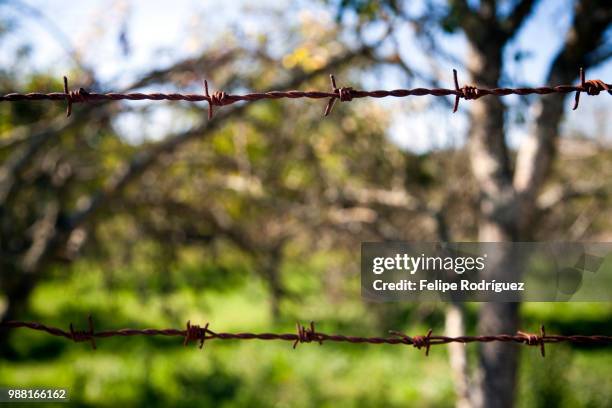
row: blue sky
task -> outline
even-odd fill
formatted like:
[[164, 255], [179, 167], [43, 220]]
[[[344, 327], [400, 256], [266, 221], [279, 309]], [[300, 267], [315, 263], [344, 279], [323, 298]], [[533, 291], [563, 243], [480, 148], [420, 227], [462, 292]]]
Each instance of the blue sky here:
[[[286, 24], [295, 24], [302, 13], [312, 13], [319, 19], [333, 19], [333, 12], [325, 9], [321, 2], [278, 0], [257, 1], [257, 8], [250, 6], [248, 1], [144, 0], [94, 0], [86, 1], [64, 0], [19, 0], [24, 4], [41, 12], [48, 22], [42, 25], [39, 19], [21, 13], [13, 6], [0, 3], [0, 12], [19, 18], [19, 25], [1, 44], [0, 61], [8, 57], [18, 45], [25, 42], [33, 45], [33, 65], [29, 69], [44, 70], [60, 77], [73, 66], [57, 36], [52, 36], [49, 27], [53, 25], [71, 39], [70, 46], [80, 51], [86, 65], [93, 67], [103, 83], [119, 88], [140, 72], [167, 65], [178, 58], [196, 54], [216, 40], [215, 34], [234, 26], [248, 33], [267, 31], [279, 36], [281, 31], [271, 29], [271, 19], [278, 18], [262, 15], [257, 9], [274, 10]], [[507, 70], [511, 80], [519, 80], [526, 85], [542, 85], [551, 58], [558, 48], [569, 23], [571, 0], [543, 0], [516, 40], [507, 50], [509, 56], [519, 50], [531, 52], [531, 57], [518, 64], [510, 63]], [[402, 101], [393, 100], [376, 101], [392, 111], [394, 118], [390, 134], [399, 144], [416, 151], [421, 151], [463, 141], [467, 121], [463, 114], [452, 115], [443, 108], [430, 108], [426, 103], [412, 98]], [[170, 110], [162, 106], [157, 111], [150, 135], [141, 137], [158, 137], [172, 127]], [[612, 99], [606, 96], [591, 98], [584, 96], [581, 103], [582, 116], [598, 109], [612, 113]], [[391, 75], [365, 77], [365, 85], [369, 87], [395, 88], [404, 86], [401, 76]], [[465, 60], [466, 46], [460, 35], [443, 39], [442, 45], [461, 59]], [[403, 55], [416, 62], [425, 57], [411, 39], [411, 33], [405, 29], [400, 35], [406, 38]], [[127, 22], [131, 52], [126, 58], [117, 40], [122, 22]], [[612, 76], [612, 60], [588, 72], [589, 77], [606, 79], [609, 83]], [[586, 133], [593, 133], [595, 128], [586, 121], [576, 121], [577, 114], [568, 113], [567, 127], [580, 129]], [[508, 134], [512, 144], [518, 143], [526, 130], [519, 126], [512, 126]], [[132, 120], [124, 120], [121, 126], [129, 134], [136, 123]], [[449, 66], [443, 78], [452, 87], [451, 67]], [[608, 124], [604, 129], [606, 139], [612, 130]]]

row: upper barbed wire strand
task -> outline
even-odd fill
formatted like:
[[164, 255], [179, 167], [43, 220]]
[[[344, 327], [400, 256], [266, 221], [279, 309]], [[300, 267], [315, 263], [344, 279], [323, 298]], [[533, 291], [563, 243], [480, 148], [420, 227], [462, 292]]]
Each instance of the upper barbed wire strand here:
[[296, 99], [300, 98], [319, 99], [329, 99], [324, 112], [324, 117], [330, 113], [336, 100], [347, 101], [358, 98], [374, 98], [420, 96], [455, 96], [453, 112], [457, 110], [460, 99], [472, 100], [489, 95], [503, 96], [512, 95], [539, 95], [576, 93], [573, 110], [577, 109], [581, 93], [585, 92], [589, 95], [598, 95], [602, 90], [612, 94], [612, 85], [598, 79], [586, 80], [584, 70], [580, 68], [580, 85], [565, 85], [534, 87], [498, 88], [479, 88], [474, 86], [466, 85], [459, 87], [456, 70], [452, 70], [455, 89], [437, 88], [420, 88], [385, 90], [358, 90], [348, 87], [337, 88], [335, 78], [331, 75], [332, 91], [303, 91], [297, 90], [256, 92], [244, 94], [229, 94], [219, 90], [210, 95], [208, 91], [208, 82], [204, 82], [205, 94], [181, 93], [142, 93], [138, 92], [124, 93], [103, 93], [89, 92], [82, 88], [75, 91], [69, 91], [67, 77], [64, 77], [64, 92], [42, 93], [38, 92], [26, 93], [11, 93], [0, 96], [0, 102], [33, 101], [40, 101], [44, 100], [57, 101], [63, 100], [67, 102], [67, 117], [72, 113], [72, 104], [101, 101], [112, 101], [127, 100], [131, 101], [148, 100], [158, 101], [162, 100], [196, 102], [206, 101], [209, 105], [209, 120], [213, 117], [213, 106], [219, 106], [230, 105], [237, 102], [253, 102], [265, 99]]

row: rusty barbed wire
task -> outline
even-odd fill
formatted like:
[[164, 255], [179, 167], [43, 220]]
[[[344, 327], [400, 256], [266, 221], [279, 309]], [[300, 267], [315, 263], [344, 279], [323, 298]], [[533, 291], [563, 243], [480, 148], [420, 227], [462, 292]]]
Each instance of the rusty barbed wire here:
[[272, 340], [293, 342], [294, 350], [299, 344], [317, 342], [320, 346], [325, 342], [342, 342], [354, 344], [369, 344], [410, 345], [418, 349], [424, 348], [427, 357], [431, 346], [453, 343], [484, 343], [495, 342], [514, 343], [540, 347], [541, 356], [545, 357], [545, 344], [568, 343], [587, 345], [612, 345], [612, 336], [602, 335], [549, 335], [545, 333], [544, 325], [540, 326], [540, 334], [535, 334], [519, 331], [513, 335], [505, 334], [451, 337], [434, 335], [430, 328], [425, 336], [409, 336], [404, 333], [396, 331], [390, 331], [390, 337], [365, 337], [323, 333], [316, 330], [314, 321], [307, 327], [296, 323], [297, 333], [252, 333], [246, 332], [232, 333], [216, 332], [211, 330], [208, 323], [203, 327], [187, 322], [186, 329], [138, 329], [126, 328], [102, 331], [94, 331], [93, 319], [89, 315], [88, 320], [89, 330], [74, 330], [71, 322], [68, 331], [56, 327], [48, 326], [38, 322], [12, 321], [7, 321], [0, 323], [0, 329], [8, 330], [22, 328], [44, 332], [54, 336], [62, 337], [77, 342], [90, 342], [92, 348], [96, 349], [95, 338], [142, 336], [159, 336], [182, 337], [185, 346], [194, 341], [199, 342], [199, 349], [203, 348], [206, 341], [213, 340]]
[[42, 93], [36, 92], [23, 94], [19, 93], [11, 93], [0, 96], [0, 102], [31, 101], [65, 101], [67, 105], [66, 113], [69, 117], [72, 112], [72, 105], [76, 103], [127, 100], [131, 101], [144, 100], [161, 101], [159, 100], [198, 102], [205, 101], [209, 104], [208, 118], [213, 119], [213, 107], [219, 107], [239, 102], [253, 102], [265, 99], [296, 99], [300, 98], [321, 99], [329, 99], [324, 111], [324, 116], [328, 116], [331, 112], [337, 99], [341, 102], [347, 102], [357, 98], [373, 98], [423, 96], [427, 95], [439, 97], [446, 96], [455, 96], [453, 112], [457, 111], [461, 99], [474, 100], [489, 95], [503, 96], [512, 95], [529, 95], [533, 94], [544, 95], [556, 93], [563, 94], [575, 92], [574, 111], [578, 106], [581, 92], [585, 92], [589, 95], [598, 95], [602, 90], [612, 94], [612, 85], [598, 79], [586, 80], [584, 70], [580, 68], [579, 76], [580, 80], [580, 85], [565, 85], [534, 87], [504, 88], [480, 88], [469, 85], [459, 86], [457, 71], [453, 69], [454, 89], [436, 88], [421, 88], [367, 91], [363, 90], [356, 90], [350, 87], [337, 87], [334, 75], [330, 75], [331, 85], [331, 91], [301, 91], [297, 90], [257, 92], [244, 94], [229, 94], [222, 91], [216, 91], [209, 95], [208, 82], [204, 81], [204, 94], [183, 93], [99, 93], [89, 92], [83, 88], [73, 91], [69, 90], [67, 77], [63, 77], [64, 85], [63, 92]]

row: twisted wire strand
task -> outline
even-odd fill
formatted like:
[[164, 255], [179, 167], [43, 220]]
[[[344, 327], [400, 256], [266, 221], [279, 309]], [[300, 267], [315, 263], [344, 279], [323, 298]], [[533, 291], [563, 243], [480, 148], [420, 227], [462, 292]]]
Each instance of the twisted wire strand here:
[[431, 346], [453, 343], [486, 343], [493, 342], [516, 343], [540, 347], [541, 356], [545, 356], [544, 344], [569, 343], [585, 345], [600, 345], [607, 346], [612, 345], [612, 336], [604, 335], [549, 335], [545, 333], [544, 326], [540, 326], [540, 334], [533, 334], [520, 331], [513, 335], [507, 334], [450, 337], [437, 335], [433, 335], [431, 328], [425, 336], [409, 336], [401, 332], [391, 331], [389, 337], [366, 337], [337, 334], [327, 334], [316, 330], [313, 322], [307, 327], [297, 324], [297, 333], [259, 333], [241, 332], [235, 333], [215, 332], [210, 329], [208, 322], [203, 328], [188, 321], [185, 329], [170, 328], [166, 329], [136, 329], [128, 328], [100, 331], [94, 331], [92, 316], [88, 316], [89, 330], [75, 331], [71, 322], [69, 331], [37, 322], [15, 321], [8, 321], [0, 323], [0, 329], [8, 330], [22, 328], [44, 332], [53, 336], [62, 337], [75, 342], [82, 342], [89, 341], [96, 350], [95, 338], [142, 336], [159, 336], [182, 337], [184, 345], [188, 345], [191, 341], [199, 341], [199, 348], [203, 348], [206, 341], [213, 340], [251, 340], [284, 341], [293, 342], [293, 349], [299, 344], [315, 342], [321, 345], [325, 342], [341, 342], [355, 344], [369, 344], [410, 345], [418, 349], [425, 348], [425, 355], [428, 355]]
[[337, 87], [334, 76], [330, 74], [331, 84], [331, 91], [303, 91], [297, 90], [256, 92], [244, 94], [229, 94], [219, 90], [210, 95], [207, 81], [204, 81], [204, 94], [185, 93], [117, 93], [113, 92], [105, 93], [89, 92], [82, 88], [71, 92], [68, 87], [68, 80], [64, 76], [64, 92], [42, 93], [38, 92], [26, 93], [11, 93], [0, 96], [0, 102], [33, 101], [67, 101], [67, 116], [71, 115], [73, 103], [126, 100], [131, 101], [149, 100], [156, 101], [176, 101], [199, 102], [205, 101], [209, 104], [208, 117], [212, 119], [214, 106], [224, 106], [239, 102], [253, 102], [266, 99], [296, 99], [300, 98], [319, 99], [329, 99], [324, 111], [324, 116], [328, 116], [331, 112], [336, 101], [346, 102], [360, 98], [374, 98], [420, 96], [455, 96], [453, 112], [457, 111], [460, 99], [473, 100], [489, 95], [503, 96], [512, 95], [533, 95], [564, 94], [576, 92], [574, 110], [578, 107], [581, 92], [585, 92], [589, 95], [599, 95], [602, 90], [612, 94], [612, 85], [598, 79], [586, 80], [584, 70], [580, 68], [580, 85], [567, 85], [509, 88], [505, 87], [488, 89], [467, 85], [460, 87], [457, 77], [457, 71], [453, 69], [454, 89], [436, 88], [421, 88], [367, 91], [354, 89], [349, 87]]

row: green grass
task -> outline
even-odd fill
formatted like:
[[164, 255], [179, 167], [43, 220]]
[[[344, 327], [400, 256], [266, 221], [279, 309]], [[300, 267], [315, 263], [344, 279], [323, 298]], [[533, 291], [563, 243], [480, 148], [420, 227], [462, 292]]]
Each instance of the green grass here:
[[[78, 344], [32, 331], [14, 331], [11, 342], [18, 355], [10, 360], [0, 360], [0, 386], [52, 386], [69, 388], [72, 401], [83, 406], [198, 406], [233, 407], [272, 406], [285, 407], [453, 406], [453, 389], [445, 347], [432, 348], [429, 358], [413, 347], [337, 344], [302, 344], [294, 351], [290, 342], [238, 341], [209, 341], [201, 351], [194, 342], [188, 347], [182, 347], [182, 338], [142, 337], [99, 339], [97, 351], [91, 350], [87, 342]], [[87, 314], [93, 313], [97, 330], [122, 327], [183, 327], [187, 318], [198, 324], [209, 322], [214, 331], [294, 331], [294, 319], [289, 315], [275, 323], [270, 317], [266, 291], [258, 280], [239, 280], [231, 290], [204, 290], [181, 285], [162, 293], [143, 285], [139, 291], [126, 286], [108, 284], [102, 271], [91, 266], [79, 265], [65, 278], [58, 277], [39, 286], [31, 300], [31, 318], [64, 328], [71, 322], [85, 329]], [[606, 379], [612, 364], [612, 353], [605, 349], [593, 350], [550, 345], [544, 361], [535, 348], [522, 348], [520, 406], [544, 406], [553, 401], [560, 406], [584, 407], [611, 405], [612, 387]], [[318, 301], [311, 279], [299, 278], [290, 284], [298, 289], [302, 285], [311, 287], [311, 296], [303, 296], [301, 309], [291, 302], [286, 306], [301, 317], [315, 316], [320, 331], [372, 335], [385, 335], [369, 307], [358, 301], [358, 297], [333, 304]], [[543, 320], [550, 328], [565, 329], [584, 320], [595, 326], [609, 327], [612, 310], [607, 304], [533, 304], [523, 307], [525, 323], [532, 326]], [[423, 333], [431, 322], [423, 321], [420, 325], [405, 327], [412, 333]], [[377, 316], [391, 316], [390, 310], [399, 305], [383, 305]], [[476, 346], [469, 345], [472, 356]]]

